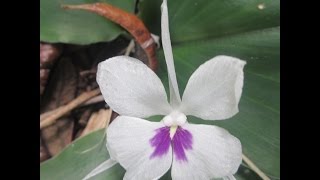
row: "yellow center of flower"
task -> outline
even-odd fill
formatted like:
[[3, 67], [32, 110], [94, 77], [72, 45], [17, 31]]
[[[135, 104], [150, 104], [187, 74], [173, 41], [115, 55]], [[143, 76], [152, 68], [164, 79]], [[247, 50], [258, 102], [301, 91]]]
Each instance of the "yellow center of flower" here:
[[172, 139], [174, 136], [177, 130], [178, 126], [171, 126], [170, 129], [170, 138]]

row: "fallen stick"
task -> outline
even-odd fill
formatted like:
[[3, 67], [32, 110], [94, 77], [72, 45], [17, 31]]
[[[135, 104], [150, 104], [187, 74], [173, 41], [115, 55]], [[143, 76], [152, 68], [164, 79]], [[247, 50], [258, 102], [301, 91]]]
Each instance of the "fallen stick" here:
[[105, 101], [104, 100], [104, 99], [102, 95], [100, 95], [95, 97], [94, 97], [84, 103], [79, 106], [80, 107], [89, 105], [101, 102]]
[[98, 95], [99, 93], [100, 95], [100, 90], [98, 89], [96, 89], [91, 91], [82, 93], [82, 94], [75, 99], [70, 102], [66, 105], [60, 107], [52, 111], [50, 111], [42, 115], [42, 121], [41, 118], [41, 114], [40, 117], [40, 129], [42, 129], [49, 126], [54, 123], [58, 119], [78, 106], [83, 103], [87, 101], [93, 97]]
[[250, 169], [251, 167], [251, 171], [252, 170], [264, 180], [270, 180], [270, 178], [255, 165], [248, 157], [243, 154], [242, 155], [243, 160], [249, 167]]
[[86, 128], [83, 131], [81, 135], [82, 136], [83, 136], [87, 134], [96, 130], [108, 127], [108, 125], [110, 121], [112, 110], [110, 109], [100, 109], [100, 111], [92, 114], [89, 120], [88, 121]]
[[60, 110], [62, 110], [60, 109], [64, 107], [62, 106], [60, 107], [55, 109], [44, 113], [40, 115], [40, 121], [42, 121], [50, 116], [54, 114]]

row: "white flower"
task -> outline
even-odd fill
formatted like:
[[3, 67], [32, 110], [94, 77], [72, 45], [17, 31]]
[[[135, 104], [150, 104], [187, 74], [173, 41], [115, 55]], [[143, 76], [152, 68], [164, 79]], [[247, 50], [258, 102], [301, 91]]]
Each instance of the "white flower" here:
[[[123, 179], [138, 180], [148, 180], [161, 178], [171, 167], [171, 175], [173, 180], [194, 180], [198, 179], [205, 180], [216, 178], [232, 179], [242, 161], [242, 153], [240, 141], [225, 130], [216, 126], [189, 124], [186, 115], [192, 115], [207, 120], [222, 120], [234, 116], [238, 111], [238, 105], [242, 91], [243, 81], [243, 68], [246, 62], [236, 58], [225, 56], [218, 56], [209, 60], [202, 65], [193, 73], [188, 82], [181, 100], [176, 78], [169, 32], [167, 2], [164, 0], [162, 6], [162, 16], [161, 20], [162, 30], [162, 42], [168, 70], [170, 97], [170, 104], [168, 103], [166, 93], [161, 81], [155, 73], [139, 60], [125, 56], [114, 57], [100, 63], [98, 67], [97, 80], [106, 102], [113, 110], [121, 115], [114, 120], [107, 129], [107, 145], [111, 158], [119, 163], [127, 171]], [[155, 115], [165, 115], [161, 122], [152, 122], [142, 119]]]

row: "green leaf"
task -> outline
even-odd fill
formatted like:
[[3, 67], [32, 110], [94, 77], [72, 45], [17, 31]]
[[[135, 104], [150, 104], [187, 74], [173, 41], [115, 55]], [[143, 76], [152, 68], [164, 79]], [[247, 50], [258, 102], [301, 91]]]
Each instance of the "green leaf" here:
[[237, 174], [235, 176], [236, 179], [239, 180], [257, 180], [261, 179], [256, 173], [247, 167], [243, 165], [241, 165], [238, 170]]
[[[81, 179], [87, 175], [92, 170], [98, 165], [109, 158], [108, 152], [105, 146], [105, 135], [104, 130], [100, 130], [95, 132], [91, 133], [84, 137], [74, 142], [70, 145], [57, 156], [41, 164], [40, 169], [40, 179], [47, 180], [59, 180], [63, 179], [70, 180], [77, 180]], [[101, 173], [93, 178], [96, 180], [106, 180], [104, 179], [117, 180], [122, 179], [125, 171], [125, 170], [118, 164], [108, 170]]]
[[106, 2], [117, 7], [132, 13], [134, 12], [135, 4], [135, 0], [66, 0], [40, 0], [40, 40], [47, 42], [59, 42], [77, 44], [87, 44], [104, 41], [109, 41], [114, 39], [121, 34], [126, 32], [125, 30], [116, 24], [100, 16], [93, 13], [80, 10], [65, 10], [61, 8], [61, 4], [79, 4], [99, 2]]
[[[170, 18], [169, 24], [172, 43], [211, 38], [224, 36], [232, 34], [256, 30], [278, 26], [280, 25], [280, 1], [268, 0], [261, 1], [259, 0], [168, 0], [169, 20]], [[149, 29], [154, 33], [160, 35], [160, 6], [163, 0], [143, 0], [140, 4], [140, 16], [146, 24]]]

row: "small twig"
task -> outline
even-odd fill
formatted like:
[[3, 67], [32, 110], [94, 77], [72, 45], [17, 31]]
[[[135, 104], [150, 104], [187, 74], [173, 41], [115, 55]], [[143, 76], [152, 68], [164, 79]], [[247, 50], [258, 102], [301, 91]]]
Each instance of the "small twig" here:
[[79, 106], [80, 107], [89, 105], [97, 103], [104, 101], [104, 99], [102, 95], [101, 95], [94, 97], [84, 103]]
[[[89, 92], [86, 92], [82, 94], [72, 101], [66, 105], [62, 106], [55, 110], [49, 112], [47, 113], [51, 113], [46, 115], [46, 116], [47, 117], [40, 121], [40, 129], [49, 126], [54, 123], [57, 119], [61, 117], [81, 104], [95, 96], [101, 93], [99, 89], [96, 89]], [[54, 111], [54, 114], [53, 112]], [[40, 117], [41, 119], [41, 116]]]
[[[97, 103], [104, 101], [104, 99], [102, 95], [100, 95], [95, 97], [94, 97], [90, 99], [82, 104], [81, 104], [77, 107], [81, 107]], [[63, 108], [65, 107], [62, 106], [58, 108], [51, 111], [46, 112], [40, 115], [40, 121], [42, 121], [48, 117], [56, 113], [62, 109]]]
[[88, 122], [86, 127], [83, 131], [81, 135], [82, 136], [86, 135], [87, 134], [96, 130], [108, 127], [108, 125], [110, 121], [112, 110], [110, 109], [101, 109], [99, 112], [95, 113], [92, 114]]
[[60, 109], [64, 107], [59, 107], [59, 108], [46, 112], [40, 115], [40, 121], [42, 121], [52, 115], [56, 113], [60, 110], [62, 110]]
[[128, 56], [129, 56], [130, 52], [133, 50], [135, 43], [134, 45], [134, 40], [131, 40], [127, 48], [126, 49], [125, 54], [123, 55]]
[[94, 70], [85, 70], [83, 71], [82, 71], [79, 73], [81, 77], [82, 75], [82, 77], [87, 75], [90, 74], [96, 74], [96, 71]]
[[[102, 95], [100, 95], [95, 97], [94, 97], [85, 102], [84, 103], [79, 105], [78, 107], [81, 107], [97, 103], [104, 101], [104, 99]], [[51, 111], [46, 112], [40, 115], [40, 121], [42, 121], [53, 114], [57, 113], [59, 111], [64, 107], [62, 106], [58, 108]]]
[[249, 167], [250, 168], [258, 175], [264, 180], [270, 180], [270, 178], [255, 165], [250, 159], [243, 154], [242, 155], [243, 160]]

